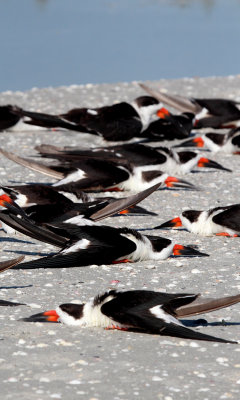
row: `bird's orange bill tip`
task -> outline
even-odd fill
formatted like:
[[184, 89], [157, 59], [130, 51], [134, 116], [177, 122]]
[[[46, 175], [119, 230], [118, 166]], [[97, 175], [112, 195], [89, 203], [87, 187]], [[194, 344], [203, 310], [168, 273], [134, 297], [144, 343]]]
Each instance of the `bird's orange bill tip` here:
[[195, 189], [194, 185], [184, 180], [182, 180], [178, 178], [172, 176], [168, 176], [165, 180], [164, 182], [167, 187], [170, 188], [177, 188], [182, 189], [180, 188], [187, 189]]
[[236, 152], [232, 153], [235, 155], [240, 155], [240, 151], [238, 151]]
[[173, 148], [184, 147], [204, 147], [204, 142], [202, 138], [201, 137], [198, 137], [188, 140], [185, 141], [180, 143], [177, 145], [173, 146]]
[[163, 107], [157, 111], [157, 115], [158, 117], [163, 119], [167, 117], [165, 116], [170, 116], [170, 112], [165, 108]]
[[204, 157], [201, 157], [198, 162], [198, 167], [204, 167], [217, 169], [227, 171], [227, 172], [231, 172], [233, 171], [229, 169], [224, 167], [218, 163], [214, 161]]
[[229, 233], [225, 232], [219, 232], [221, 233], [216, 233], [216, 236], [220, 236], [231, 237], [238, 237], [238, 235], [236, 234], [230, 235]]
[[7, 205], [8, 204], [13, 204], [13, 200], [6, 194], [4, 194], [0, 196], [0, 205], [3, 206]]
[[180, 218], [181, 217], [178, 217], [174, 218], [158, 226], [154, 227], [154, 229], [158, 229], [169, 228], [181, 227], [182, 226], [182, 222]]
[[180, 180], [177, 178], [172, 176], [168, 176], [165, 181], [165, 183], [172, 182], [177, 182]]
[[123, 259], [121, 260], [116, 260], [112, 262], [112, 264], [125, 263], [132, 262], [128, 259]]
[[174, 245], [173, 249], [173, 253], [176, 257], [176, 255], [181, 255], [183, 250], [184, 250], [184, 246], [177, 244], [175, 245]]
[[131, 211], [128, 209], [127, 209], [120, 211], [119, 214], [127, 214]]
[[207, 255], [209, 254], [200, 252], [189, 246], [184, 246], [177, 244], [173, 247], [173, 255], [176, 256], [183, 256], [198, 257], [202, 257], [209, 256]]
[[195, 147], [204, 147], [204, 141], [201, 137], [197, 137], [193, 139], [192, 142]]
[[182, 222], [180, 218], [181, 217], [177, 217], [169, 221], [172, 225], [174, 227], [178, 227], [182, 226]]
[[198, 167], [207, 167], [210, 162], [210, 160], [206, 158], [202, 157], [201, 157], [198, 162]]
[[59, 316], [55, 310], [49, 310], [44, 312], [41, 314], [45, 317], [46, 321], [53, 322], [57, 322], [59, 320]]
[[47, 322], [58, 322], [59, 320], [59, 316], [55, 310], [49, 310], [44, 312], [32, 315], [26, 318], [21, 319], [26, 322], [35, 322], [33, 323], [40, 322], [44, 323]]
[[175, 177], [169, 176], [165, 179], [165, 183], [167, 187], [174, 187], [174, 183], [179, 182], [179, 179]]

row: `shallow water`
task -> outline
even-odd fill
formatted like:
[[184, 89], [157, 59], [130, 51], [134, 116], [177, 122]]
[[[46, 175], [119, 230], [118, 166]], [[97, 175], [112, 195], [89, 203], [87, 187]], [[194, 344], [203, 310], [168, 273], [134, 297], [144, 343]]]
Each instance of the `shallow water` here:
[[239, 41], [240, 25], [240, 0], [95, 0], [86, 1], [72, 0], [1, 0], [0, 5], [0, 31], [1, 35], [0, 50], [1, 57], [0, 70], [1, 74], [0, 91], [11, 90], [24, 90], [36, 87], [57, 86], [61, 85], [142, 80], [155, 80], [163, 78], [178, 78], [188, 76], [220, 76], [238, 74], [240, 63]]

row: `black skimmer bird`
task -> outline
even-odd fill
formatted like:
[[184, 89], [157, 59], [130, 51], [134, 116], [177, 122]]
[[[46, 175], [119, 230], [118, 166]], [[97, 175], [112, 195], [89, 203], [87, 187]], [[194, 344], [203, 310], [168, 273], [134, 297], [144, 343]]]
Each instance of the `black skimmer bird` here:
[[[93, 113], [89, 115], [90, 109], [77, 109], [65, 114], [58, 116], [33, 112], [25, 111], [15, 106], [5, 106], [8, 116], [9, 121], [5, 121], [4, 114], [2, 118], [2, 130], [8, 129], [19, 121], [21, 120], [24, 127], [38, 127], [53, 128], [58, 127], [79, 132], [85, 132], [98, 135], [98, 132], [87, 125], [81, 125], [78, 121], [86, 119], [90, 121], [91, 118], [95, 120], [97, 119]], [[188, 137], [193, 126], [194, 114], [188, 113], [184, 113], [181, 115], [173, 115], [167, 110], [159, 105], [158, 104], [156, 115], [158, 118], [152, 121], [144, 125], [144, 130], [142, 130], [128, 134], [129, 139], [137, 137], [152, 141], [157, 141], [179, 139], [183, 139]], [[126, 106], [127, 103], [121, 103], [122, 112], [126, 111], [126, 119], [129, 119], [129, 105]], [[113, 114], [120, 106], [115, 104], [112, 108]], [[108, 126], [108, 129], [116, 130], [121, 128], [120, 127]], [[117, 136], [115, 140], [125, 140], [121, 137]], [[126, 121], [126, 130], [131, 128]], [[101, 127], [102, 135], [106, 135], [105, 131]], [[137, 118], [137, 114], [133, 111], [133, 115]], [[106, 123], [110, 123], [108, 115]], [[114, 140], [110, 133], [110, 140]], [[1, 117], [1, 107], [0, 109], [0, 119]], [[26, 119], [27, 117], [31, 117], [31, 119]], [[1, 127], [1, 119], [0, 121], [0, 129]], [[122, 119], [120, 123], [124, 123]], [[79, 111], [79, 116], [76, 115]]]
[[191, 151], [174, 151], [173, 149], [164, 147], [157, 147], [157, 151], [165, 157], [165, 161], [161, 167], [163, 171], [167, 171], [172, 174], [180, 174], [184, 175], [192, 171], [195, 167], [203, 168], [207, 168], [216, 169], [228, 172], [232, 172], [232, 170], [224, 167], [220, 164], [210, 159], [203, 156], [197, 152]]
[[190, 147], [205, 148], [215, 153], [220, 151], [221, 152], [236, 154], [240, 154], [240, 128], [230, 130], [227, 134], [211, 132], [205, 134], [201, 136], [197, 136], [193, 138], [183, 142], [173, 147]]
[[[12, 267], [18, 265], [22, 260], [23, 262], [24, 256], [20, 256], [20, 257], [5, 261], [1, 261], [0, 264], [0, 273], [1, 273]], [[26, 305], [23, 303], [12, 302], [10, 301], [4, 300], [0, 300], [0, 306], [11, 306]]]
[[[43, 185], [36, 184], [30, 185], [18, 186], [18, 191], [12, 188], [2, 187], [6, 193], [0, 195], [0, 205], [9, 209], [17, 214], [21, 215], [24, 210], [24, 216], [39, 224], [69, 222], [75, 221], [79, 226], [82, 222], [83, 225], [93, 223], [107, 217], [117, 214], [125, 215], [132, 214], [158, 215], [148, 211], [141, 207], [135, 205], [144, 199], [155, 191], [160, 185], [156, 185], [137, 194], [123, 198], [118, 199], [109, 197], [96, 199], [95, 201], [91, 201], [80, 203], [75, 203], [63, 195], [51, 188]], [[22, 211], [22, 206], [26, 204], [26, 201], [32, 205], [25, 206]]]
[[169, 174], [185, 174], [191, 172], [194, 167], [202, 167], [218, 169], [230, 172], [232, 172], [218, 163], [205, 157], [194, 151], [177, 151], [171, 148], [161, 146], [159, 147], [153, 147], [143, 144], [134, 144], [125, 144], [120, 146], [102, 147], [89, 150], [68, 147], [64, 148], [60, 148], [48, 145], [41, 145], [34, 148], [40, 153], [41, 157], [54, 158], [61, 161], [61, 165], [68, 163], [76, 162], [88, 158], [104, 159], [118, 163], [119, 165], [126, 160], [131, 160], [131, 164], [142, 169], [144, 168], [144, 171], [160, 170]]
[[13, 127], [20, 121], [21, 117], [19, 116], [14, 112], [15, 108], [14, 106], [10, 105], [2, 105], [4, 106], [0, 106], [0, 131], [3, 131], [9, 129]]
[[[56, 165], [47, 166], [41, 163], [20, 157], [12, 153], [0, 149], [0, 153], [17, 163], [28, 168], [58, 179], [58, 181], [51, 186], [60, 191], [70, 192], [76, 194], [83, 190], [88, 192], [95, 191], [129, 191], [138, 192], [149, 188], [158, 184], [164, 187], [191, 189], [195, 190], [197, 188], [187, 181], [171, 176], [159, 170], [158, 160], [150, 159], [146, 152], [152, 152], [149, 146], [146, 151], [144, 145], [145, 158], [143, 162], [141, 160], [141, 155], [131, 150], [127, 152], [130, 158], [119, 157], [114, 155], [107, 159], [102, 159], [98, 154], [98, 157], [92, 156], [85, 156], [75, 161], [65, 163], [62, 159], [60, 164]], [[160, 161], [168, 158], [165, 156], [160, 156], [156, 150], [155, 152]], [[133, 152], [135, 154], [134, 165], [130, 156]]]
[[[32, 184], [15, 185], [7, 186], [0, 186], [0, 199], [4, 200], [4, 194], [9, 195], [12, 200], [21, 207], [28, 207], [33, 205], [37, 205], [54, 204], [63, 207], [63, 209], [69, 205], [69, 207], [74, 203], [63, 194], [59, 192], [52, 187], [45, 184], [32, 183]], [[83, 203], [92, 202], [94, 201], [90, 196], [83, 192], [79, 191], [78, 196], [78, 201]], [[5, 200], [7, 201], [10, 199], [6, 197]]]
[[156, 113], [162, 106], [153, 96], [140, 96], [130, 103], [124, 102], [98, 108], [77, 108], [60, 115], [53, 115], [27, 111], [20, 109], [15, 111], [19, 116], [31, 118], [25, 122], [26, 124], [35, 125], [48, 128], [55, 128], [59, 127], [76, 131], [89, 133], [102, 136], [105, 140], [116, 141], [123, 141], [132, 139], [134, 137], [139, 137], [144, 130], [146, 130]]
[[67, 303], [59, 305], [55, 310], [51, 310], [36, 314], [22, 320], [29, 322], [62, 322], [68, 325], [79, 327], [101, 327], [107, 329], [130, 330], [194, 340], [203, 340], [224, 343], [233, 343], [237, 344], [238, 342], [211, 336], [185, 327], [179, 318], [187, 317], [212, 311], [238, 303], [240, 300], [240, 295], [215, 299], [205, 300], [199, 302], [199, 295], [182, 293], [173, 294], [143, 290], [136, 290], [119, 292], [115, 290], [110, 290], [82, 304]]
[[160, 118], [153, 121], [149, 124], [148, 128], [141, 133], [141, 137], [146, 138], [146, 141], [159, 141], [179, 139], [186, 139], [190, 134], [193, 127], [194, 114], [190, 113], [183, 113], [180, 115], [172, 115], [169, 111], [162, 107], [157, 113], [157, 116]]
[[192, 233], [199, 234], [203, 236], [210, 236], [214, 235], [223, 236], [230, 236], [234, 237], [239, 236], [240, 232], [240, 204], [236, 204], [232, 205], [213, 208], [206, 211], [191, 210], [187, 210], [183, 211], [181, 215], [166, 222], [154, 228], [156, 229], [160, 229], [172, 227], [180, 227], [182, 226]]
[[33, 224], [29, 219], [22, 216], [20, 218], [12, 213], [7, 214], [1, 211], [0, 216], [0, 220], [20, 232], [35, 239], [48, 243], [61, 248], [58, 253], [36, 260], [20, 264], [20, 268], [45, 268], [76, 267], [94, 264], [100, 265], [105, 264], [112, 264], [126, 262], [134, 262], [148, 260], [162, 260], [167, 259], [170, 255], [181, 256], [208, 256], [208, 254], [200, 252], [191, 247], [173, 243], [170, 239], [155, 236], [141, 235], [138, 231], [126, 228], [115, 228], [102, 225], [89, 225], [81, 226], [71, 223], [64, 223], [56, 225], [47, 226], [48, 229]]
[[189, 112], [195, 114], [194, 128], [205, 128], [209, 127], [214, 128], [235, 128], [240, 126], [240, 102], [228, 99], [210, 98], [205, 99], [203, 98], [189, 98], [177, 95], [170, 95], [157, 90], [154, 90], [143, 84], [139, 84], [142, 88], [161, 102], [182, 112]]
[[21, 110], [18, 106], [10, 105], [4, 105], [0, 106], [0, 131], [27, 131], [35, 129], [40, 129], [40, 126], [32, 126], [28, 124], [25, 124], [24, 121], [25, 117], [22, 115]]

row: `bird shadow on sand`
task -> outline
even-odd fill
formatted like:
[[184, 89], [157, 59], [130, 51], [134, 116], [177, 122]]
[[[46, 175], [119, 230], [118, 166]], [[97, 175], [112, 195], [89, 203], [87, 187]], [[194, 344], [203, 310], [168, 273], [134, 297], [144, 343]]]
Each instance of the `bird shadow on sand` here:
[[155, 191], [161, 191], [159, 192], [165, 191], [176, 192], [176, 193], [180, 191], [183, 192], [195, 191], [199, 191], [203, 190], [199, 187], [195, 186], [187, 188], [178, 187], [174, 188], [165, 187], [161, 187]]
[[0, 240], [0, 242], [4, 242], [17, 243], [30, 244], [34, 244], [34, 242], [27, 241], [14, 238], [6, 237], [1, 237]]
[[51, 183], [41, 182], [26, 182], [13, 180], [9, 180], [9, 183], [14, 184], [30, 185], [34, 185], [39, 184], [47, 186], [51, 186]]
[[187, 327], [197, 327], [202, 326], [206, 327], [211, 326], [240, 326], [240, 322], [228, 322], [224, 320], [216, 322], [209, 322], [205, 319], [200, 318], [202, 319], [192, 320], [186, 320], [182, 319], [180, 320], [183, 325]]
[[50, 256], [56, 253], [50, 253], [34, 252], [25, 251], [15, 250], [3, 250], [6, 252], [16, 254], [28, 256], [28, 255], [30, 256], [34, 256], [43, 257]]
[[[163, 232], [166, 231], [168, 232], [175, 231], [179, 232], [182, 231], [188, 232], [186, 228], [177, 228], [177, 231], [176, 229], [158, 228], [153, 228], [155, 227], [151, 228], [150, 227], [148, 228], [141, 228], [137, 229], [139, 228], [135, 229], [140, 232], [147, 231], [154, 231], [158, 230]], [[156, 236], [158, 236], [157, 234]]]
[[30, 287], [33, 287], [33, 285], [23, 285], [19, 286], [0, 286], [0, 290], [3, 289], [22, 289]]
[[189, 173], [194, 174], [212, 174], [220, 171], [223, 172], [233, 172], [230, 170], [228, 171], [227, 169], [227, 171], [223, 169], [210, 169], [210, 168], [207, 170], [208, 167], [206, 165], [206, 170], [191, 170], [191, 172]]

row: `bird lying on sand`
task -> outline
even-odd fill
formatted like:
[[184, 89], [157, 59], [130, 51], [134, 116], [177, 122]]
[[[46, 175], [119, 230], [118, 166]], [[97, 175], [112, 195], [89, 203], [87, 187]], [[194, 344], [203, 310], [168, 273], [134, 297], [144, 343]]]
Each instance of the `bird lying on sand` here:
[[103, 225], [89, 224], [79, 226], [73, 223], [63, 223], [55, 225], [47, 225], [47, 228], [38, 226], [22, 213], [20, 217], [18, 215], [19, 211], [11, 205], [11, 212], [8, 213], [0, 212], [0, 220], [20, 232], [35, 239], [48, 243], [61, 248], [59, 252], [55, 254], [35, 260], [20, 264], [17, 268], [43, 268], [76, 267], [85, 266], [93, 264], [101, 265], [104, 264], [112, 264], [126, 262], [134, 262], [148, 260], [162, 260], [167, 259], [170, 255], [181, 256], [208, 256], [208, 254], [200, 252], [192, 247], [176, 244], [169, 239], [156, 236], [144, 235], [135, 230], [127, 228], [116, 228]]
[[240, 102], [228, 99], [216, 98], [189, 98], [177, 95], [171, 95], [151, 88], [144, 84], [139, 85], [149, 94], [157, 99], [161, 102], [182, 112], [189, 112], [195, 114], [194, 128], [204, 128], [209, 127], [217, 129], [220, 128], [235, 128], [240, 126]]
[[204, 236], [210, 236], [214, 235], [223, 236], [229, 236], [236, 237], [240, 235], [240, 204], [233, 204], [235, 205], [221, 206], [210, 209], [206, 211], [192, 210], [187, 210], [183, 211], [181, 215], [170, 220], [154, 228], [156, 229], [173, 228], [183, 226], [190, 232]]
[[143, 290], [136, 290], [121, 292], [111, 290], [95, 297], [86, 303], [80, 304], [69, 303], [60, 305], [55, 310], [51, 310], [36, 314], [23, 319], [28, 322], [55, 322], [60, 321], [68, 325], [79, 327], [102, 327], [107, 329], [131, 330], [155, 334], [172, 336], [195, 340], [203, 340], [224, 343], [237, 343], [239, 342], [214, 337], [185, 327], [179, 319], [212, 311], [235, 304], [240, 301], [240, 295], [215, 299], [199, 299], [199, 295], [182, 293], [172, 294]]

